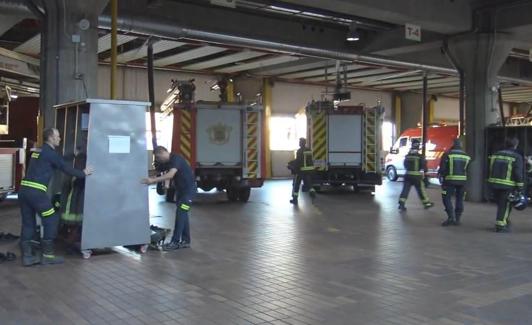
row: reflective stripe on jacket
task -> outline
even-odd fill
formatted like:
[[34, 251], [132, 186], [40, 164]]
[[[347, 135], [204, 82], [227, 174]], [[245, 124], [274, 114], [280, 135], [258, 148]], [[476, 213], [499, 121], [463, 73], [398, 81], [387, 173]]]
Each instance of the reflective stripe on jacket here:
[[506, 189], [518, 188], [521, 189], [524, 187], [524, 168], [522, 156], [513, 150], [508, 149], [499, 151], [489, 157], [489, 173], [488, 182], [493, 188]]
[[445, 183], [452, 184], [460, 185], [464, 184], [467, 180], [467, 169], [469, 165], [471, 158], [463, 150], [457, 149], [452, 149], [443, 155], [441, 160], [440, 165], [439, 173]]

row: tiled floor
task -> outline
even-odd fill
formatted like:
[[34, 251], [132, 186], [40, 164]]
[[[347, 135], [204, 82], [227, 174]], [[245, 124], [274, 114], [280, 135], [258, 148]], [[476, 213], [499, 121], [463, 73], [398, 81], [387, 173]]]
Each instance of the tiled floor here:
[[[498, 234], [492, 232], [495, 207], [489, 204], [467, 204], [462, 227], [442, 228], [443, 212], [438, 189], [428, 189], [437, 206], [430, 210], [423, 210], [413, 192], [407, 205], [409, 211], [401, 216], [395, 209], [401, 183], [387, 183], [378, 189], [375, 196], [345, 192], [321, 194], [313, 206], [304, 196], [298, 209], [289, 204], [290, 183], [286, 181], [270, 181], [262, 190], [254, 190], [248, 204], [227, 203], [223, 194], [201, 194], [192, 210], [191, 224], [193, 239], [193, 248], [174, 252], [150, 251], [143, 256], [121, 249], [84, 260], [72, 254], [62, 266], [22, 268], [19, 261], [0, 263], [0, 324], [352, 324], [477, 324], [530, 323], [532, 314], [532, 210], [513, 214], [514, 233]], [[174, 206], [153, 194], [151, 201], [152, 224], [169, 225], [173, 223]], [[0, 231], [18, 232], [18, 211], [15, 202], [4, 202], [0, 207]], [[15, 250], [16, 244], [0, 244], [0, 251]]]

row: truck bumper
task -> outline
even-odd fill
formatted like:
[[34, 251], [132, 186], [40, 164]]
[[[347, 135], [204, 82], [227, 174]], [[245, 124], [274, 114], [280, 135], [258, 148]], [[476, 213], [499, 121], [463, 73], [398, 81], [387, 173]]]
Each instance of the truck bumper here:
[[225, 189], [230, 187], [233, 188], [243, 188], [247, 187], [251, 188], [256, 187], [260, 187], [264, 184], [264, 179], [257, 178], [251, 179], [242, 178], [242, 168], [200, 168], [195, 170], [196, 180], [198, 187], [204, 190], [209, 190], [213, 188]]
[[382, 185], [382, 173], [368, 173], [359, 168], [354, 167], [352, 168], [342, 167], [340, 168], [331, 168], [326, 171], [316, 171], [312, 177], [314, 185], [348, 185], [369, 186]]

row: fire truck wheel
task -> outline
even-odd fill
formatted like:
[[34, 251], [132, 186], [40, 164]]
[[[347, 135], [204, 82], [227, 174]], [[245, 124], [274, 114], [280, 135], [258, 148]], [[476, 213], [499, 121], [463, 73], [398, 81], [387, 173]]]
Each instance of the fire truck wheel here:
[[232, 187], [228, 187], [226, 190], [227, 197], [229, 201], [234, 202], [238, 200], [238, 193], [237, 189]]
[[244, 187], [244, 188], [239, 189], [238, 193], [238, 197], [241, 202], [248, 202], [250, 195], [250, 191], [252, 190], [248, 187]]
[[388, 166], [386, 170], [386, 174], [388, 179], [391, 181], [397, 181], [398, 177], [397, 173], [396, 168], [392, 166]]

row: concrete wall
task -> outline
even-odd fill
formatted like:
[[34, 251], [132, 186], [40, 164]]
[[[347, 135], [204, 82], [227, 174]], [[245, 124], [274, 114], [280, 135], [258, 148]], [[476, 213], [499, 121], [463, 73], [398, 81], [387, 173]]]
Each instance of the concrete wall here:
[[[191, 79], [195, 79], [196, 91], [196, 99], [211, 101], [219, 101], [219, 91], [210, 91], [210, 86], [217, 81], [217, 77], [208, 75], [179, 73], [168, 71], [155, 71], [154, 76], [155, 98], [157, 110], [166, 97], [166, 90], [170, 87], [172, 79], [186, 80]], [[147, 70], [138, 68], [129, 68], [119, 67], [117, 79], [117, 95], [118, 99], [145, 101], [149, 101], [148, 90], [148, 83]], [[110, 87], [109, 83], [110, 77], [110, 67], [105, 65], [98, 66], [98, 87], [97, 94], [98, 98], [110, 99]]]
[[[406, 92], [401, 94], [402, 105], [401, 124], [401, 131], [413, 127], [417, 127], [418, 123], [421, 123], [422, 115], [421, 111], [422, 109], [422, 95], [417, 93]], [[459, 120], [459, 103], [458, 99], [449, 97], [437, 96], [437, 99], [434, 103], [434, 122], [445, 122], [451, 124], [456, 124]], [[506, 103], [503, 104], [505, 116], [508, 116], [510, 111], [510, 105]], [[494, 112], [498, 115], [498, 109]]]

